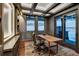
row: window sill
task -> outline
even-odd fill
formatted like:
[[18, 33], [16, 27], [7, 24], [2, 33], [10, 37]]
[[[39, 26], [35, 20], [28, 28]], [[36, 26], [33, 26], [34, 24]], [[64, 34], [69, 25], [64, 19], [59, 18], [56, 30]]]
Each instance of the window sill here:
[[11, 37], [11, 40], [4, 44], [4, 47], [3, 49], [4, 51], [7, 50], [5, 51], [13, 49], [14, 46], [18, 40], [20, 36], [18, 34], [16, 37], [15, 35], [12, 39]]
[[14, 35], [12, 35], [6, 38], [4, 38], [4, 43], [11, 39]]

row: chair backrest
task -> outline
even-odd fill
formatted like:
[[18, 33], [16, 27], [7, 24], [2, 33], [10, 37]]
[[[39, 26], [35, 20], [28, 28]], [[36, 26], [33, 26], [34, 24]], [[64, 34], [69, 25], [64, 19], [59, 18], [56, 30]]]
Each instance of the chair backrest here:
[[32, 35], [32, 39], [35, 46], [36, 44], [36, 34], [34, 32]]

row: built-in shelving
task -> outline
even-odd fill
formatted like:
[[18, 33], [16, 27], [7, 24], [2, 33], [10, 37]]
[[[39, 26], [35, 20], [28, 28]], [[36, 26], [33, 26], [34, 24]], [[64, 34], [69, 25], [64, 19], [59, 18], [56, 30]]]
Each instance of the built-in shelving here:
[[16, 17], [15, 15], [16, 21], [16, 34], [19, 34], [20, 30], [19, 29], [19, 18], [18, 20], [19, 11], [20, 10], [16, 9]]

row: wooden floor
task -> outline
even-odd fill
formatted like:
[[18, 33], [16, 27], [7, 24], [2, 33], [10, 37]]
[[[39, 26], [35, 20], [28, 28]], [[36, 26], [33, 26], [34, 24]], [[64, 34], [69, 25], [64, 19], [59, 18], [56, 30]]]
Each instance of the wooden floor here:
[[[25, 47], [30, 46], [28, 45], [30, 42], [33, 42], [29, 40], [30, 41], [22, 40], [20, 41], [20, 43], [19, 43], [19, 49], [18, 49], [19, 56], [31, 56], [32, 54], [38, 56], [36, 53], [34, 54], [29, 51], [28, 51], [28, 49]], [[59, 52], [56, 54], [56, 56], [79, 56], [79, 54], [77, 54], [75, 51], [69, 48], [63, 46], [59, 46]], [[30, 47], [29, 50], [33, 48]], [[26, 54], [27, 51], [27, 54]], [[27, 50], [26, 49], [27, 49]], [[30, 53], [30, 54], [29, 53]], [[28, 55], [29, 54], [29, 55]], [[44, 55], [45, 55], [45, 54]], [[48, 55], [48, 54], [47, 55]]]
[[20, 41], [19, 45], [19, 49], [18, 50], [19, 56], [24, 56], [25, 54], [25, 44], [24, 46], [25, 41]]
[[30, 41], [31, 40], [25, 41], [27, 40], [20, 40], [18, 52], [19, 54], [19, 56], [25, 56], [25, 43], [27, 43], [27, 46], [28, 44]]

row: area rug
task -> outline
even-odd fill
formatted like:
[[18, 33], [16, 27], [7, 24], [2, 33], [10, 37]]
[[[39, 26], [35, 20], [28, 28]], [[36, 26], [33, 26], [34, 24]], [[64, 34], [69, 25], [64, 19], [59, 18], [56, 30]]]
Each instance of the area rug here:
[[[54, 55], [51, 54], [51, 56], [79, 56], [79, 54], [77, 53], [73, 50], [69, 48], [59, 45], [58, 49], [58, 53]], [[42, 54], [38, 55], [40, 54], [37, 52], [32, 53], [32, 51], [34, 51], [33, 47], [32, 42], [28, 42], [30, 43], [25, 43], [25, 56], [46, 56], [50, 55], [48, 53], [44, 53], [44, 55], [41, 51], [40, 53]]]

